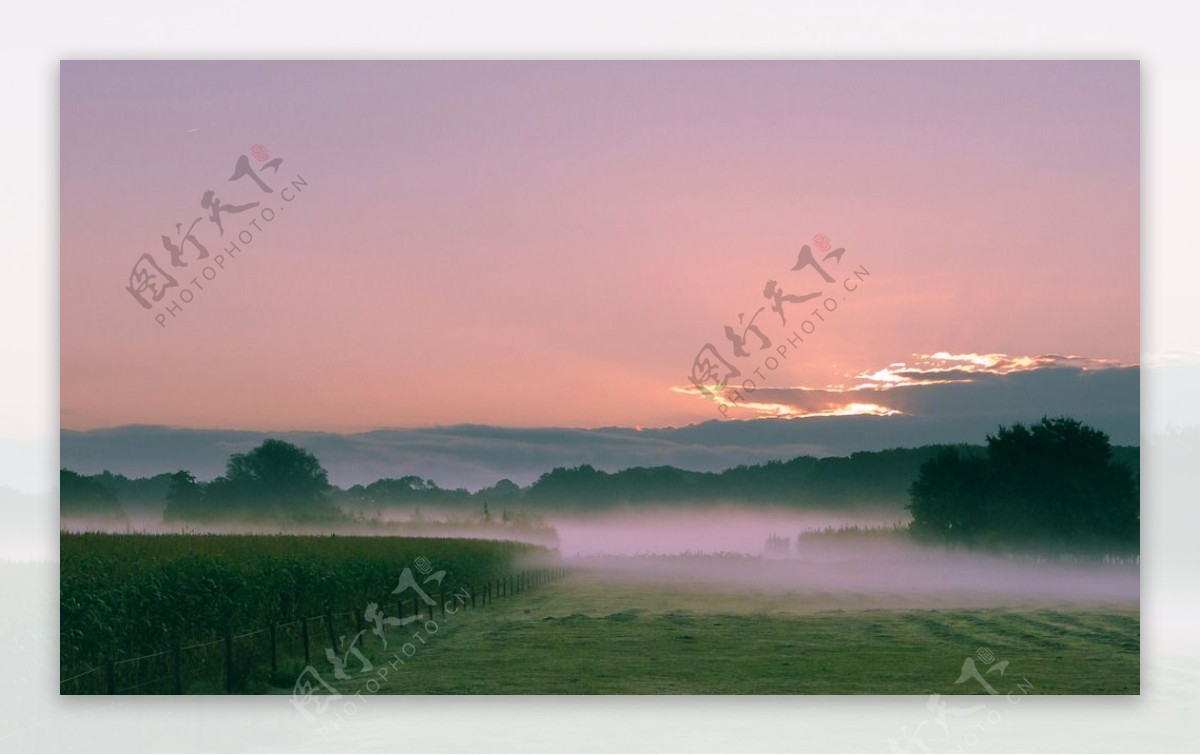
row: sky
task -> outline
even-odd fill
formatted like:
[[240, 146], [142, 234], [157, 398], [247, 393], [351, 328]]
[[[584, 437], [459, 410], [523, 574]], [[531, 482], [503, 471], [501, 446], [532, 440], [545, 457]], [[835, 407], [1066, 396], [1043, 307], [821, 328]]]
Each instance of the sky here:
[[[867, 414], [883, 420], [944, 420], [947, 429], [985, 405], [1019, 398], [1013, 417], [1057, 412], [1065, 398], [1053, 376], [1128, 370], [1139, 360], [1139, 67], [1137, 62], [504, 62], [63, 62], [61, 80], [61, 426], [73, 432], [132, 425], [276, 432], [361, 433], [375, 429], [470, 425], [516, 428], [663, 428], [715, 420], [784, 417], [808, 421]], [[709, 399], [691, 380], [712, 365], [740, 371]], [[179, 242], [189, 230], [209, 256], [183, 240], [176, 267], [162, 237]], [[202, 203], [210, 189], [216, 197], [223, 235]], [[175, 287], [146, 288], [134, 265], [160, 284], [169, 276]], [[739, 358], [725, 328], [745, 339]], [[696, 361], [709, 343], [721, 360]], [[767, 298], [773, 288], [802, 302]], [[982, 391], [964, 404], [963, 386]]]

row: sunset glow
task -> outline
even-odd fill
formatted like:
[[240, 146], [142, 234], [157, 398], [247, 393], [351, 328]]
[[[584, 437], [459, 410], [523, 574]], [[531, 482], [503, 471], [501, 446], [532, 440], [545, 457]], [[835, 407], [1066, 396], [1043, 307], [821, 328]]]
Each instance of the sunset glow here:
[[[713, 419], [905, 413], [902, 407], [862, 398], [802, 407], [766, 393], [798, 385], [829, 391], [900, 388], [1064, 366], [1090, 368], [1138, 362], [1138, 68], [1136, 63], [269, 63], [64, 63], [62, 71], [62, 426], [77, 430], [130, 424], [342, 432], [469, 423], [526, 427], [676, 426]], [[738, 386], [758, 368], [757, 391], [725, 414], [688, 384], [689, 369], [706, 343], [733, 358], [726, 329], [747, 338]], [[145, 253], [179, 284], [146, 309], [130, 293], [146, 281]], [[229, 207], [222, 235], [205, 210], [206, 192]], [[833, 284], [796, 262], [806, 244]], [[162, 239], [179, 241], [184, 267], [172, 267]], [[211, 257], [186, 241], [189, 227]]]

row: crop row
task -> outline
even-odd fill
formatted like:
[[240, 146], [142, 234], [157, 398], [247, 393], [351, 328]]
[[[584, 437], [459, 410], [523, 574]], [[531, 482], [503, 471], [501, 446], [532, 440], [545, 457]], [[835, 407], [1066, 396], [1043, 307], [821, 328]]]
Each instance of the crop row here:
[[390, 603], [406, 567], [417, 582], [437, 577], [439, 590], [477, 584], [512, 573], [514, 569], [553, 562], [554, 552], [521, 543], [457, 539], [267, 535], [142, 535], [91, 533], [61, 535], [60, 619], [61, 639], [61, 676], [65, 678], [115, 658], [125, 658], [165, 651], [179, 644], [216, 640], [227, 633], [259, 628], [332, 611], [363, 611], [367, 603]]

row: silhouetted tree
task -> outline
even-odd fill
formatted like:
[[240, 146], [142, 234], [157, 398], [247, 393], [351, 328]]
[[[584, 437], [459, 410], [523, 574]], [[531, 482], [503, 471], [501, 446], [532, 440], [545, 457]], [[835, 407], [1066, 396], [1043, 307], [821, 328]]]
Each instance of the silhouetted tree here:
[[982, 458], [947, 449], [922, 466], [909, 494], [913, 536], [928, 540], [1013, 546], [1062, 545], [1136, 548], [1139, 537], [1139, 488], [1132, 468], [1115, 460], [1107, 434], [1069, 418], [1044, 419], [1028, 427], [1018, 422], [987, 437], [986, 453]]
[[170, 473], [164, 473], [145, 478], [129, 478], [124, 475], [106, 470], [98, 474], [89, 477], [115, 493], [122, 509], [126, 514], [145, 517], [153, 517], [162, 513], [165, 496], [170, 480]]
[[384, 478], [367, 485], [354, 485], [347, 492], [348, 499], [357, 505], [368, 508], [379, 508], [397, 506], [456, 506], [469, 504], [472, 500], [471, 495], [466, 489], [442, 489], [432, 480], [410, 475], [399, 478]]
[[517, 501], [522, 498], [524, 491], [510, 479], [505, 478], [500, 480], [494, 485], [490, 487], [481, 489], [473, 495], [477, 498], [481, 498], [487, 501], [506, 503]]
[[953, 448], [942, 449], [933, 459], [921, 466], [917, 480], [912, 484], [910, 509], [913, 519], [911, 531], [918, 539], [946, 542], [974, 542], [986, 529], [986, 501], [987, 467], [985, 460]]
[[202, 486], [190, 472], [183, 470], [170, 475], [170, 482], [166, 491], [164, 517], [164, 521], [186, 520], [206, 517], [204, 490]]
[[252, 518], [286, 518], [300, 520], [316, 520], [340, 517], [340, 513], [328, 498], [331, 490], [326, 471], [313, 454], [292, 444], [276, 439], [268, 439], [248, 453], [233, 454], [228, 461], [225, 474], [204, 487], [205, 512], [211, 516], [246, 516]]
[[60, 471], [60, 513], [69, 516], [125, 517], [124, 513], [120, 506], [116, 493], [111, 489], [89, 477], [81, 475], [63, 467]]

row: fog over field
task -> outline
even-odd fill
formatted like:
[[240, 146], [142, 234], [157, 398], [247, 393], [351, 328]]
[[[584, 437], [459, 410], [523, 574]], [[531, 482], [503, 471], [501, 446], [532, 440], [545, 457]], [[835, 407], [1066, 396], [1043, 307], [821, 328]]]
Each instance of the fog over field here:
[[393, 526], [352, 522], [333, 524], [276, 523], [260, 521], [241, 523], [230, 521], [202, 523], [167, 523], [160, 519], [135, 517], [120, 521], [98, 518], [72, 517], [62, 519], [60, 529], [69, 533], [103, 532], [120, 534], [176, 535], [180, 534], [249, 535], [330, 535], [342, 537], [392, 537], [396, 536], [450, 538], [525, 542], [552, 548], [557, 547], [557, 540], [553, 531], [548, 528], [518, 530], [499, 526], [487, 527], [479, 525], [460, 524], [431, 520], [415, 523], [404, 521], [391, 521]]
[[[659, 586], [665, 591], [770, 594], [783, 600], [773, 608], [786, 611], [946, 608], [1095, 605], [1136, 607], [1139, 600], [1139, 566], [1136, 558], [1094, 558], [1083, 560], [1059, 556], [1007, 555], [923, 546], [913, 543], [906, 534], [889, 528], [901, 518], [894, 513], [859, 514], [746, 510], [732, 507], [697, 511], [664, 510], [611, 513], [597, 516], [553, 518], [563, 554], [574, 566], [601, 580]], [[766, 542], [772, 535], [789, 539], [769, 549]], [[862, 532], [846, 531], [847, 526], [864, 528]]]
[[682, 509], [676, 506], [623, 508], [592, 514], [547, 512], [546, 522], [554, 531], [439, 524], [436, 510], [423, 522], [391, 521], [403, 531], [366, 524], [315, 526], [257, 524], [169, 525], [155, 520], [134, 520], [122, 525], [95, 519], [64, 522], [64, 530], [163, 533], [273, 534], [336, 534], [340, 536], [412, 535], [526, 541], [558, 549], [567, 563], [587, 579], [603, 583], [658, 587], [661, 594], [725, 594], [715, 605], [727, 606], [729, 594], [743, 593], [772, 600], [772, 610], [793, 611], [1105, 605], [1136, 607], [1140, 596], [1138, 559], [1096, 557], [1083, 560], [1056, 555], [1017, 554], [1009, 555], [917, 545], [899, 528], [907, 522], [907, 511], [874, 509], [855, 512], [803, 511], [729, 506]]
[[561, 553], [567, 558], [601, 555], [629, 556], [726, 553], [762, 556], [768, 538], [773, 535], [788, 538], [793, 550], [799, 533], [853, 525], [875, 527], [892, 525], [910, 518], [904, 510], [870, 510], [865, 512], [794, 510], [729, 505], [714, 507], [684, 508], [675, 505], [659, 507], [627, 507], [594, 514], [547, 514], [547, 521], [558, 531]]

